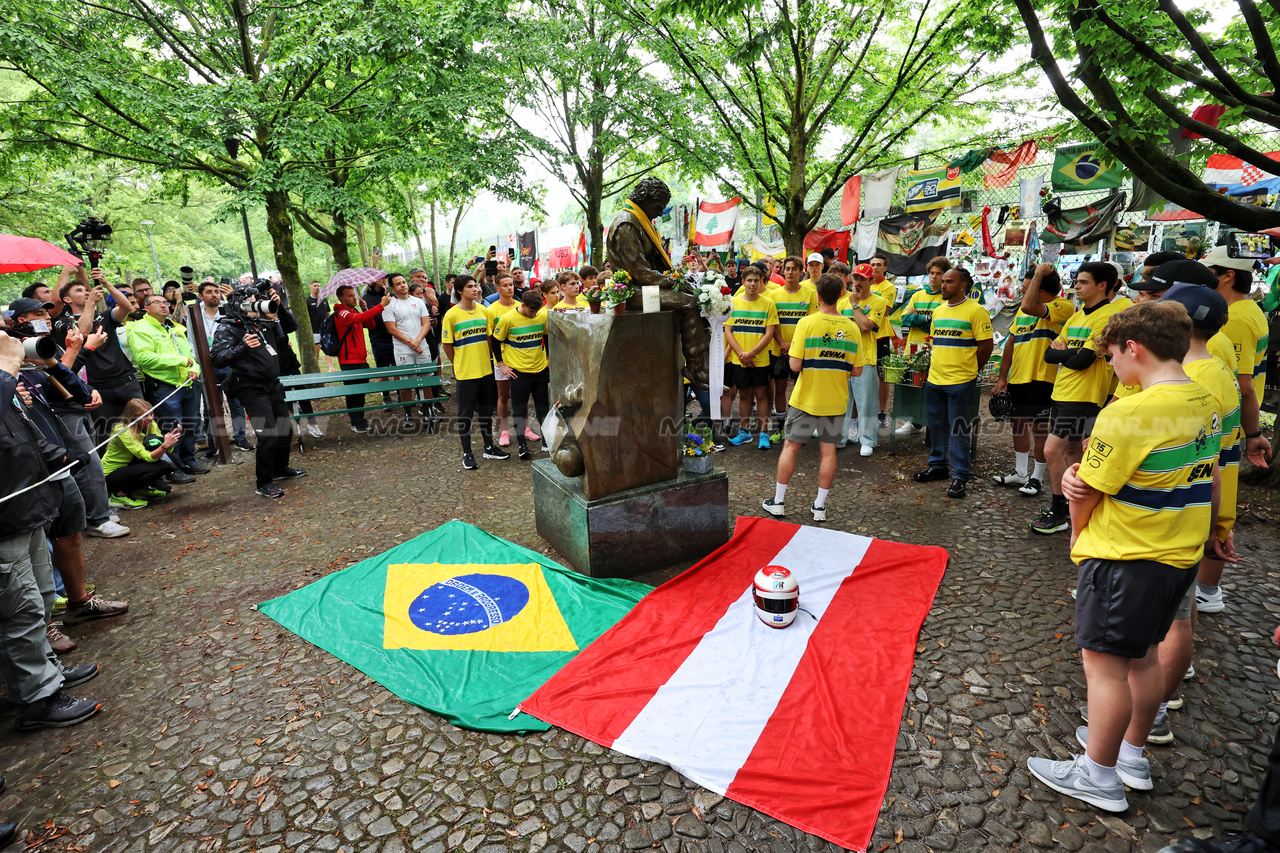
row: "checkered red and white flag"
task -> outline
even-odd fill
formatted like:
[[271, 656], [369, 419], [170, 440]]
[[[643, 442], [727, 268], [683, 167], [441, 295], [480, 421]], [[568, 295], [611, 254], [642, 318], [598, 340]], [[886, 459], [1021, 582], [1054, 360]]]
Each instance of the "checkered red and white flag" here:
[[1227, 195], [1247, 195], [1260, 192], [1276, 193], [1280, 191], [1280, 152], [1270, 152], [1266, 156], [1277, 161], [1276, 173], [1264, 171], [1253, 164], [1246, 163], [1240, 158], [1224, 154], [1215, 154], [1210, 156], [1207, 162], [1204, 177], [1205, 184]]

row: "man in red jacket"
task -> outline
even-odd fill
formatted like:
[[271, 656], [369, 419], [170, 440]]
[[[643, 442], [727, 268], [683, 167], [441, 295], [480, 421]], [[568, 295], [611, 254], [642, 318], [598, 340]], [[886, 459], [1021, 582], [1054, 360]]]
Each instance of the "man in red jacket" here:
[[[335, 325], [341, 345], [338, 360], [342, 371], [368, 369], [365, 329], [372, 329], [376, 320], [391, 300], [390, 293], [385, 293], [380, 303], [364, 311], [358, 310], [366, 307], [352, 286], [344, 285], [338, 289], [337, 296], [339, 303], [334, 312]], [[365, 433], [370, 429], [363, 411], [353, 411], [349, 413], [352, 432]], [[365, 395], [346, 395], [346, 408], [359, 410], [365, 405]], [[365, 380], [350, 380], [343, 384], [364, 384]]]

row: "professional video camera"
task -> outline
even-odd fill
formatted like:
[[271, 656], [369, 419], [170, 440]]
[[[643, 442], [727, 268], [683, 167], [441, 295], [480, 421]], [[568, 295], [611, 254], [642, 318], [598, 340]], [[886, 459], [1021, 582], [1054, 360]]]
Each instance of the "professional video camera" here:
[[281, 304], [274, 299], [271, 283], [265, 279], [259, 279], [251, 285], [234, 289], [223, 302], [223, 311], [230, 316], [244, 317], [250, 314], [278, 314]]
[[90, 216], [77, 225], [73, 231], [65, 235], [72, 253], [79, 258], [90, 257], [90, 268], [98, 268], [101, 259], [104, 255], [107, 242], [111, 239], [112, 227], [95, 216]]

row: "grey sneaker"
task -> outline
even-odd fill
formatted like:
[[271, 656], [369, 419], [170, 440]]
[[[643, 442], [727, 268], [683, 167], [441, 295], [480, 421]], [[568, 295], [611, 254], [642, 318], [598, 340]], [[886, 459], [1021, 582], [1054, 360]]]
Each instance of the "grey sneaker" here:
[[[1153, 790], [1153, 784], [1150, 765], [1150, 761], [1143, 757], [1139, 759], [1127, 761], [1122, 758], [1118, 758], [1116, 768], [1117, 774], [1122, 782], [1130, 788], [1136, 790]], [[1075, 735], [1077, 742], [1087, 750], [1088, 726], [1081, 726], [1076, 729]]]
[[[1147, 743], [1165, 745], [1173, 743], [1175, 739], [1171, 732], [1168, 714], [1158, 715], [1147, 738]], [[1088, 723], [1088, 706], [1081, 706], [1079, 710], [1082, 718]]]
[[1112, 784], [1100, 786], [1092, 781], [1084, 765], [1085, 755], [1079, 755], [1070, 760], [1056, 761], [1048, 758], [1032, 757], [1027, 760], [1028, 769], [1032, 775], [1054, 790], [1110, 812], [1124, 812], [1128, 806], [1123, 784], [1118, 777]]
[[72, 726], [91, 718], [103, 708], [102, 704], [91, 699], [83, 698], [77, 699], [61, 690], [46, 699], [37, 701], [20, 709], [16, 724], [17, 729], [51, 728]]

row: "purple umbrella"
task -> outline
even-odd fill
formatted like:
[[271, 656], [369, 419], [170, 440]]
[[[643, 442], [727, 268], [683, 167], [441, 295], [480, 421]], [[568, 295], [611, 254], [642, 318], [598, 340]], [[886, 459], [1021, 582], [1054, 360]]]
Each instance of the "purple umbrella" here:
[[320, 296], [325, 298], [335, 295], [339, 287], [346, 285], [354, 287], [358, 291], [364, 287], [386, 277], [388, 272], [374, 268], [349, 268], [338, 271], [320, 291]]

